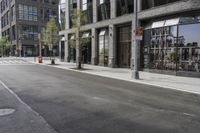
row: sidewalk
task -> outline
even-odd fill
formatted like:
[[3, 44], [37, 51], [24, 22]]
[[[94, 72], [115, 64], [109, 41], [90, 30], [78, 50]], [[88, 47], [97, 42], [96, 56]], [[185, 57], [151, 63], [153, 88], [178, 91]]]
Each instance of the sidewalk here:
[[57, 58], [56, 63], [59, 65], [48, 65], [50, 62], [49, 60], [44, 60], [43, 65], [47, 65], [53, 67], [70, 70], [73, 71], [85, 73], [95, 75], [106, 77], [123, 80], [127, 81], [132, 82], [150, 85], [156, 86], [164, 88], [173, 89], [188, 92], [193, 93], [200, 94], [200, 78], [181, 77], [177, 76], [160, 74], [145, 72], [140, 72], [140, 80], [137, 80], [131, 79], [131, 71], [130, 69], [118, 68], [100, 67], [102, 66], [86, 65], [85, 63], [83, 67], [87, 70], [85, 70], [81, 71], [73, 69], [71, 69], [76, 67], [76, 64], [74, 63], [60, 62]]
[[[0, 79], [0, 133], [56, 133], [46, 122], [41, 116], [34, 111], [27, 105], [20, 100], [12, 91], [8, 89]], [[3, 109], [11, 109], [15, 111], [13, 112], [10, 114], [5, 115], [5, 110]]]

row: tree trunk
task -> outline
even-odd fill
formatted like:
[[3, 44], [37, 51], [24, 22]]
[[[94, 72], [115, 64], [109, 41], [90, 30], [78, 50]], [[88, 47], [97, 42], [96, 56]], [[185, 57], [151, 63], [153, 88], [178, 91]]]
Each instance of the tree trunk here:
[[5, 50], [4, 52], [4, 47], [3, 45], [2, 56], [3, 58], [4, 56], [4, 54]]
[[77, 69], [82, 69], [82, 47], [79, 45], [78, 51], [79, 53], [78, 61], [76, 62], [78, 62]]

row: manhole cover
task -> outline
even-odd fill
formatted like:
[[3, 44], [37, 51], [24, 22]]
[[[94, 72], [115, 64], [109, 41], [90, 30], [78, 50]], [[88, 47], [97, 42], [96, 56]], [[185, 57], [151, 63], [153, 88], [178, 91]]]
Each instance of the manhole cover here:
[[9, 115], [15, 112], [15, 109], [8, 108], [6, 109], [0, 109], [0, 117], [3, 116]]

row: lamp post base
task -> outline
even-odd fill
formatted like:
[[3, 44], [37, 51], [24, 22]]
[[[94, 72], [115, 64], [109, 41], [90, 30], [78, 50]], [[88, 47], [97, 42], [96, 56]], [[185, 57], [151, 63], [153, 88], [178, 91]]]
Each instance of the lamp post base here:
[[133, 71], [132, 75], [132, 79], [139, 79], [139, 72], [137, 71]]

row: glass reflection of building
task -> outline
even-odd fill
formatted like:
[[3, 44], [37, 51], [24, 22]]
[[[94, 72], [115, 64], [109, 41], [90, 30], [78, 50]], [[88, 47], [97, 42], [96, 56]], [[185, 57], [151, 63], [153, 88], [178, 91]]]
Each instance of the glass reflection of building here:
[[59, 21], [61, 30], [65, 30], [65, 26], [66, 22], [65, 17], [65, 13], [66, 11], [65, 10], [66, 0], [60, 0], [59, 7]]
[[116, 0], [117, 2], [117, 8], [118, 8], [117, 12], [117, 16], [120, 16], [126, 14], [133, 13], [133, 5], [134, 1], [132, 0]]
[[110, 0], [98, 0], [98, 19], [99, 21], [103, 20], [111, 18], [110, 17]]
[[92, 23], [93, 17], [93, 9], [92, 11], [93, 7], [92, 4], [92, 0], [82, 0], [81, 3], [81, 8], [83, 12], [83, 13], [86, 17], [87, 22], [85, 23], [89, 24], [87, 23]]
[[99, 36], [98, 43], [98, 62], [99, 62], [98, 64], [102, 66], [108, 66], [109, 49], [109, 45], [108, 34], [108, 30], [106, 29], [102, 29], [99, 31], [98, 38]]
[[72, 22], [72, 20], [74, 13], [74, 12], [77, 8], [77, 0], [69, 0], [69, 24], [71, 29], [73, 24]]
[[180, 18], [179, 18], [167, 20], [155, 22], [152, 25], [150, 29], [145, 30], [144, 41], [144, 46], [143, 50], [144, 56], [144, 68], [147, 68], [151, 70], [167, 70], [179, 72], [182, 71], [195, 72], [199, 72], [200, 68], [200, 40], [199, 36], [200, 28], [200, 23], [199, 17], [182, 17]]
[[148, 9], [156, 7], [167, 4], [179, 1], [182, 1], [180, 0], [142, 0], [142, 10]]

